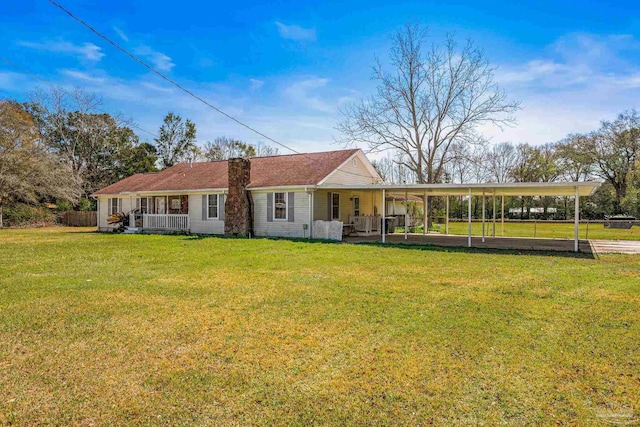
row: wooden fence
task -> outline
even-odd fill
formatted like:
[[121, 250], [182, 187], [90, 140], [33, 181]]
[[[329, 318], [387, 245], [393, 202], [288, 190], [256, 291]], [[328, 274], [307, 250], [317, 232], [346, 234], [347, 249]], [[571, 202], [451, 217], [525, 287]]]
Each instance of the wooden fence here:
[[97, 211], [69, 211], [61, 213], [58, 217], [58, 223], [66, 226], [83, 227], [93, 227], [97, 226]]

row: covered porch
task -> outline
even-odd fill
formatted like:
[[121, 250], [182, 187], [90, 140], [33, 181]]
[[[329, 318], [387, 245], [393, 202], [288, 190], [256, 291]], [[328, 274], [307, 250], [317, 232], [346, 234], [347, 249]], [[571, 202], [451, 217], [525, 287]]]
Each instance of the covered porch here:
[[175, 195], [143, 195], [135, 198], [135, 208], [131, 211], [130, 226], [135, 231], [150, 231], [155, 232], [160, 231], [175, 232], [190, 231], [189, 204], [189, 195], [173, 194]]
[[[418, 243], [445, 246], [458, 246], [533, 250], [590, 251], [588, 240], [581, 243], [579, 236], [580, 197], [591, 195], [600, 184], [599, 182], [561, 182], [557, 183], [519, 183], [441, 184], [388, 185], [380, 184], [348, 187], [323, 188], [327, 198], [326, 211], [331, 220], [347, 221], [347, 229], [344, 235], [346, 241], [357, 241], [361, 240], [400, 243]], [[574, 198], [574, 239], [536, 239], [499, 236], [504, 234], [504, 197], [521, 197], [524, 196], [568, 196]], [[406, 200], [410, 200], [410, 196], [421, 197], [424, 201], [428, 197], [441, 197], [445, 199], [445, 208], [444, 233], [429, 234], [426, 225], [422, 235], [411, 234], [406, 226], [403, 234], [390, 234], [387, 198], [389, 193], [405, 195]], [[335, 215], [334, 193], [366, 194], [371, 202], [371, 222], [377, 224], [379, 230], [372, 228], [366, 233], [353, 234], [350, 230], [358, 220], [354, 210], [352, 218], [347, 215]], [[461, 197], [466, 200], [467, 212], [468, 234], [464, 236], [449, 234], [449, 203], [451, 197]], [[482, 206], [482, 235], [478, 237], [472, 236], [472, 197], [480, 197]], [[424, 224], [427, 224], [429, 203], [423, 208]], [[488, 221], [492, 224], [490, 236], [485, 234], [485, 225]], [[487, 202], [492, 204], [492, 218], [487, 218]], [[500, 207], [501, 215], [497, 218], [498, 202]], [[499, 220], [501, 232], [497, 234]], [[322, 213], [314, 210], [315, 214]]]

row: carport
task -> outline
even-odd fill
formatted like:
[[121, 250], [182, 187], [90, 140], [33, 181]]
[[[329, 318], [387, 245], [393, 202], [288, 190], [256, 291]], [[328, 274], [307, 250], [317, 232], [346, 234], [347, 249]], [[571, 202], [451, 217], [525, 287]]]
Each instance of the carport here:
[[[453, 196], [462, 196], [467, 198], [467, 210], [468, 234], [466, 238], [466, 247], [472, 247], [475, 238], [472, 238], [472, 197], [477, 196], [482, 198], [482, 235], [477, 246], [488, 247], [487, 237], [491, 237], [491, 241], [497, 242], [496, 231], [496, 202], [500, 198], [501, 214], [500, 219], [502, 230], [504, 230], [504, 197], [543, 196], [566, 196], [573, 197], [575, 205], [573, 251], [580, 251], [579, 232], [580, 206], [580, 197], [590, 196], [602, 183], [589, 181], [587, 182], [560, 182], [546, 183], [538, 182], [516, 183], [443, 184], [386, 185], [382, 184], [355, 186], [349, 186], [349, 190], [372, 191], [378, 193], [382, 200], [382, 218], [386, 218], [385, 203], [387, 192], [400, 193], [425, 197], [436, 196], [446, 198], [445, 209], [445, 236], [439, 236], [441, 240], [447, 238], [449, 233], [449, 199]], [[385, 243], [387, 239], [386, 221], [382, 221], [381, 243]], [[445, 246], [461, 246], [460, 236], [450, 236], [452, 241]], [[492, 218], [486, 219], [486, 208], [487, 198], [492, 204]], [[485, 236], [485, 223], [489, 220], [493, 224], [491, 236]], [[415, 235], [410, 239], [405, 227], [404, 241], [417, 240]], [[426, 222], [429, 213], [425, 208], [424, 213]], [[525, 238], [507, 238], [512, 241]], [[343, 189], [346, 187], [342, 186], [334, 189]], [[393, 240], [397, 242], [398, 238], [394, 236]]]

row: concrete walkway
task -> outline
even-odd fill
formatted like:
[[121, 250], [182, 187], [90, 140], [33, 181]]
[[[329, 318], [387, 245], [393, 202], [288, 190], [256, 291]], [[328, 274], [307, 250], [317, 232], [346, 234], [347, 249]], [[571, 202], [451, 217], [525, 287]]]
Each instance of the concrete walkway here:
[[589, 240], [592, 246], [592, 250], [598, 254], [611, 253], [634, 254], [640, 254], [640, 241], [611, 240]]

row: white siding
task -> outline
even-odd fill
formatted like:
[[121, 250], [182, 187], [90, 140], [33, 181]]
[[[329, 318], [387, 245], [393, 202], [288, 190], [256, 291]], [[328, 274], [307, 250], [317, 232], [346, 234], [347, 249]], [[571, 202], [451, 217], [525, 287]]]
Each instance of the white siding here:
[[[117, 227], [117, 225], [107, 224], [107, 218], [109, 215], [109, 202], [111, 198], [107, 197], [98, 197], [98, 231], [110, 231]], [[132, 198], [128, 197], [120, 197], [120, 206], [119, 211], [128, 214], [135, 205], [135, 198], [131, 199]]]
[[[294, 221], [274, 220], [271, 222], [267, 221], [267, 192], [252, 192], [254, 211], [254, 233], [256, 236], [275, 237], [308, 237], [310, 232], [309, 219], [309, 194], [303, 191], [296, 191], [294, 198]], [[307, 230], [303, 229], [303, 224], [307, 224]]]
[[354, 158], [357, 160], [355, 166], [352, 159], [348, 161], [329, 176], [323, 184], [324, 185], [332, 184], [335, 185], [343, 185], [347, 186], [352, 185], [361, 185], [372, 184], [376, 182], [376, 176], [371, 174], [370, 170], [365, 165], [365, 163], [370, 164], [368, 160], [364, 154], [358, 152]]
[[202, 218], [202, 194], [189, 194], [189, 209], [190, 231], [191, 233], [200, 234], [209, 234], [224, 235], [224, 221], [217, 219], [210, 219], [203, 221]]

